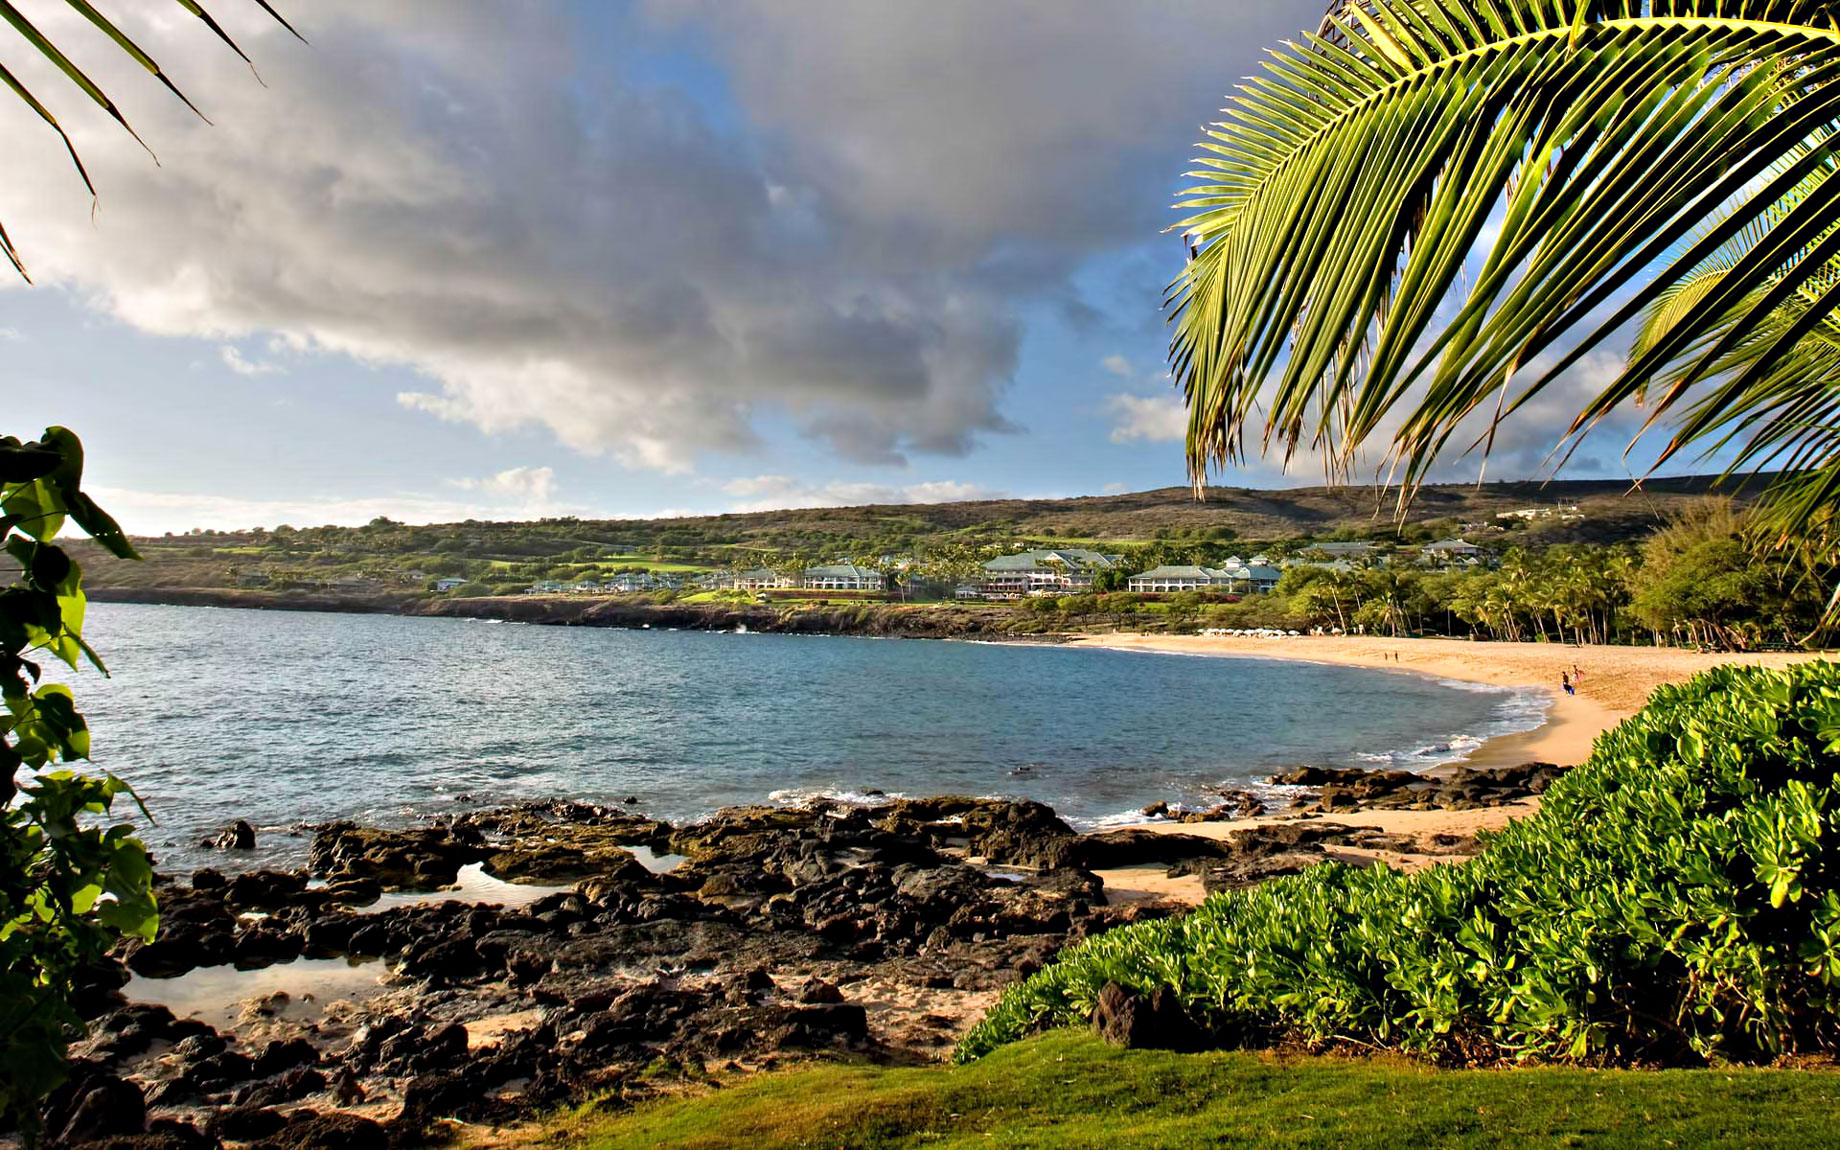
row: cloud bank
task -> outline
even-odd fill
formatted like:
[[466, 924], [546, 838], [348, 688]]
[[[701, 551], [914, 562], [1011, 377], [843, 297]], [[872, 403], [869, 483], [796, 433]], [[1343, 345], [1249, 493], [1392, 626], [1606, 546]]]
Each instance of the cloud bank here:
[[[1053, 5], [772, 3], [765, 0], [659, 0], [643, 5], [508, 5], [496, 0], [317, 0], [292, 12], [314, 43], [304, 48], [265, 24], [253, 6], [230, 6], [231, 30], [260, 63], [266, 89], [204, 33], [158, 12], [122, 10], [120, 18], [217, 122], [206, 127], [110, 52], [63, 6], [35, 5], [33, 16], [74, 45], [160, 155], [159, 168], [101, 118], [61, 103], [103, 195], [97, 222], [56, 141], [25, 113], [0, 117], [9, 166], [0, 212], [40, 281], [68, 285], [146, 331], [227, 341], [269, 333], [291, 346], [415, 369], [427, 382], [398, 397], [407, 408], [492, 431], [540, 427], [573, 449], [664, 472], [690, 472], [704, 453], [748, 450], [765, 419], [782, 420], [842, 461], [898, 465], [918, 454], [961, 456], [1016, 427], [1002, 408], [1017, 367], [1025, 306], [1044, 299], [1079, 308], [1069, 277], [1089, 255], [1155, 235], [1197, 121], [1240, 70], [1240, 48], [1309, 22], [1315, 4], [1245, 5], [1179, 0], [1146, 14], [1130, 0], [1061, 0]], [[721, 79], [659, 78], [622, 35], [675, 36], [721, 64]], [[4, 61], [50, 92], [44, 66], [24, 57]], [[262, 366], [224, 353], [235, 371]]]

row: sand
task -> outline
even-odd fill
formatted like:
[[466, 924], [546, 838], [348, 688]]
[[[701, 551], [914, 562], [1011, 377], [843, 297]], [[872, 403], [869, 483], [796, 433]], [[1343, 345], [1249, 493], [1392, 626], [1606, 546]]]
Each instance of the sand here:
[[[1338, 637], [1251, 638], [1247, 637], [1122, 634], [1073, 637], [1074, 643], [1112, 648], [1200, 655], [1278, 658], [1411, 671], [1449, 679], [1511, 687], [1536, 687], [1550, 692], [1553, 702], [1546, 725], [1536, 732], [1494, 740], [1479, 755], [1516, 761], [1544, 760], [1572, 766], [1584, 761], [1596, 736], [1638, 711], [1657, 685], [1682, 681], [1703, 670], [1722, 664], [1784, 666], [1831, 656], [1807, 653], [1746, 655], [1704, 654], [1665, 648], [1518, 644], [1439, 639], [1393, 639]], [[1575, 667], [1582, 671], [1577, 696], [1562, 694], [1560, 677]]]
[[[1573, 767], [1586, 759], [1597, 736], [1638, 711], [1656, 686], [1682, 681], [1701, 671], [1724, 664], [1780, 667], [1835, 656], [1808, 653], [1747, 655], [1707, 654], [1660, 648], [1517, 644], [1438, 639], [1390, 639], [1343, 637], [1260, 638], [1119, 634], [1072, 636], [1073, 643], [1114, 649], [1210, 656], [1279, 658], [1415, 672], [1449, 679], [1510, 687], [1534, 687], [1549, 691], [1552, 700], [1545, 724], [1534, 731], [1492, 739], [1466, 761], [1473, 765], [1508, 765], [1540, 760]], [[1496, 830], [1539, 809], [1535, 799], [1500, 807], [1471, 811], [1366, 811], [1328, 815], [1328, 821], [1423, 837], [1437, 834], [1472, 835], [1481, 830]], [[1109, 894], [1123, 903], [1165, 898], [1196, 904], [1202, 895], [1198, 878], [1168, 878], [1160, 869], [1134, 868], [1101, 873]], [[1215, 837], [1297, 817], [1273, 815], [1254, 819], [1192, 824], [1162, 821], [1143, 824], [1142, 830]], [[1345, 862], [1380, 861], [1407, 871], [1456, 860], [1462, 856], [1347, 850]], [[1578, 695], [1565, 695], [1560, 689], [1560, 676], [1581, 669]]]

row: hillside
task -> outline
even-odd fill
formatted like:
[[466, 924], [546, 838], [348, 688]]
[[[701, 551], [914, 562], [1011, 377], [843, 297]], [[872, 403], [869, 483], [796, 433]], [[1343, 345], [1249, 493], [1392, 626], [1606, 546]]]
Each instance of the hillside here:
[[[404, 526], [384, 519], [357, 528], [279, 526], [267, 531], [195, 533], [138, 540], [147, 563], [106, 563], [94, 549], [84, 553], [89, 585], [101, 588], [377, 585], [418, 588], [430, 578], [453, 575], [500, 588], [544, 578], [576, 578], [628, 569], [686, 571], [731, 566], [906, 555], [945, 567], [1028, 546], [1100, 544], [1109, 550], [1141, 549], [1155, 561], [1221, 551], [1287, 547], [1307, 539], [1368, 538], [1418, 541], [1456, 534], [1535, 547], [1562, 542], [1611, 542], [1637, 538], [1714, 488], [1711, 478], [1655, 480], [1634, 493], [1623, 481], [1520, 482], [1427, 487], [1407, 509], [1402, 526], [1394, 517], [1393, 496], [1378, 489], [1353, 487], [1275, 490], [1215, 487], [1199, 502], [1188, 488], [1077, 498], [802, 509], [657, 520], [553, 520]], [[1498, 519], [1504, 513], [1536, 508], [1569, 512], [1527, 522]]]

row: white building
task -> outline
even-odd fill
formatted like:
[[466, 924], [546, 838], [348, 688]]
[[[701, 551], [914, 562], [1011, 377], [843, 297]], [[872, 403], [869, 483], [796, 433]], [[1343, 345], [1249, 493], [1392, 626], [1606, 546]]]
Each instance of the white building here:
[[1434, 542], [1421, 548], [1419, 563], [1426, 566], [1449, 566], [1474, 565], [1480, 562], [1486, 553], [1483, 549], [1462, 539], [1451, 539]]
[[1531, 507], [1496, 514], [1497, 520], [1519, 520], [1527, 522], [1556, 519], [1569, 522], [1582, 520], [1584, 518], [1577, 505], [1557, 505], [1549, 507]]
[[1131, 591], [1150, 594], [1209, 590], [1266, 594], [1275, 589], [1283, 574], [1278, 569], [1262, 565], [1248, 565], [1234, 559], [1220, 569], [1195, 566], [1163, 566], [1134, 576], [1127, 582]]
[[820, 566], [806, 569], [800, 584], [806, 589], [832, 591], [882, 591], [885, 587], [885, 580], [880, 572], [850, 564]]
[[986, 598], [1015, 598], [1037, 594], [1059, 594], [1090, 589], [1098, 572], [1117, 569], [1122, 560], [1121, 555], [1107, 555], [1088, 550], [1069, 548], [1031, 551], [998, 557], [985, 563], [982, 593]]
[[732, 584], [735, 589], [744, 590], [764, 590], [790, 588], [795, 585], [792, 579], [768, 568], [758, 568], [740, 572], [735, 575]]
[[604, 589], [615, 593], [628, 594], [650, 591], [658, 588], [658, 581], [651, 573], [642, 571], [624, 573], [612, 577], [603, 582]]
[[1167, 593], [1218, 589], [1225, 590], [1231, 586], [1232, 578], [1225, 570], [1195, 566], [1182, 566], [1164, 565], [1131, 577], [1128, 582], [1130, 591], [1142, 593]]

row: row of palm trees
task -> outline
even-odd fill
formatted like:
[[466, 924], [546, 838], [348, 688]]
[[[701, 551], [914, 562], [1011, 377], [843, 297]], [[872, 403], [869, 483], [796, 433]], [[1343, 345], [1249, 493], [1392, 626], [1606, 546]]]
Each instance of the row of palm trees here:
[[1537, 554], [1512, 549], [1497, 569], [1435, 572], [1388, 568], [1338, 570], [1295, 567], [1279, 585], [1285, 611], [1293, 622], [1396, 636], [1427, 633], [1460, 634], [1477, 633], [1508, 642], [1550, 639], [1581, 643], [1607, 643], [1631, 639], [1636, 627], [1627, 612], [1641, 560], [1630, 548], [1562, 547]]
[[1814, 645], [1832, 640], [1832, 618], [1824, 616], [1826, 589], [1840, 573], [1831, 565], [1811, 571], [1789, 554], [1756, 552], [1749, 521], [1725, 505], [1711, 504], [1686, 516], [1637, 546], [1562, 545], [1541, 550], [1509, 549], [1495, 567], [1436, 571], [1405, 567], [1296, 567], [1286, 572], [1273, 597], [1211, 608], [1212, 621], [1230, 625], [1238, 618], [1257, 625], [1319, 626], [1393, 636], [1416, 634], [1479, 635], [1503, 641], [1561, 641], [1577, 643], [1650, 643], [1727, 650]]

